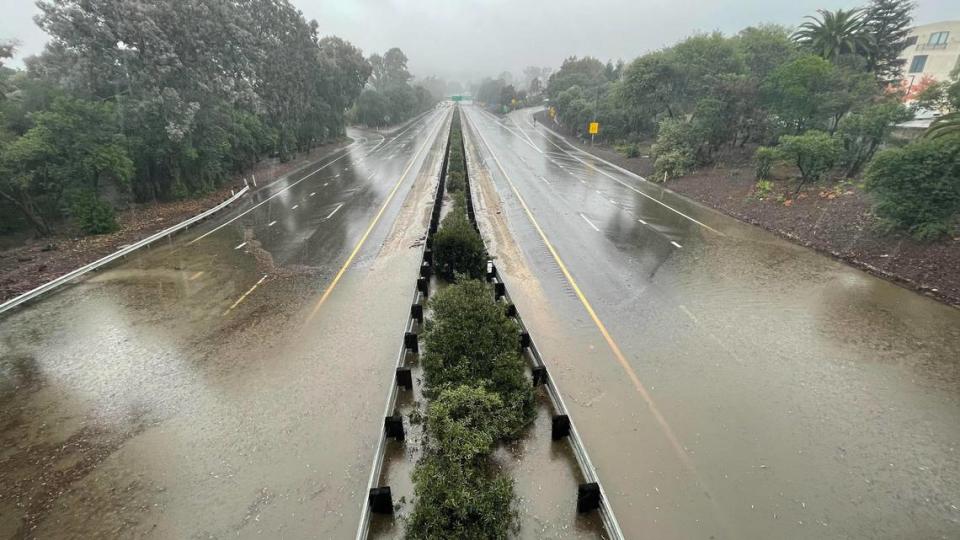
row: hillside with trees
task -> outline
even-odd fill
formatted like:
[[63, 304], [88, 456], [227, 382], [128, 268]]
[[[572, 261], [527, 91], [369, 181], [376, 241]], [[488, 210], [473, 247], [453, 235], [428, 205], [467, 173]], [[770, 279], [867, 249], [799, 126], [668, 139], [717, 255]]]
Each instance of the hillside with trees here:
[[[117, 229], [116, 212], [131, 204], [188, 199], [206, 195], [267, 157], [284, 162], [317, 146], [343, 138], [350, 109], [357, 103], [357, 121], [372, 125], [402, 122], [435, 102], [423, 87], [410, 87], [405, 55], [397, 48], [367, 60], [358, 48], [338, 37], [320, 37], [318, 22], [308, 20], [287, 0], [243, 0], [227, 3], [210, 0], [135, 2], [52, 0], [40, 2], [36, 23], [52, 38], [42, 54], [26, 59], [24, 70], [0, 66], [0, 229], [1, 234], [27, 230], [41, 238], [67, 229], [94, 235]], [[14, 54], [15, 43], [0, 46], [0, 62]]]

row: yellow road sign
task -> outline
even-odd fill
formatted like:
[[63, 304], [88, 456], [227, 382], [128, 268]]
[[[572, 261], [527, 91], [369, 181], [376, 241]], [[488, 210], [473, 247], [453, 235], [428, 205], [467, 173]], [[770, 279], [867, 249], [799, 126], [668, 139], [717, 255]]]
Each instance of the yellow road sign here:
[[598, 133], [599, 131], [599, 123], [597, 122], [591, 122], [589, 125], [589, 134], [594, 135]]

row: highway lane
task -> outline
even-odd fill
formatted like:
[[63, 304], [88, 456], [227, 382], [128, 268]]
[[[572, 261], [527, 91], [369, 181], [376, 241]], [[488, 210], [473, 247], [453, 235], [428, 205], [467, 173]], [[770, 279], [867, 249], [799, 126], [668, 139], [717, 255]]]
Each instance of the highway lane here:
[[726, 217], [575, 150], [537, 125], [525, 110], [500, 118], [467, 106], [469, 153], [474, 181], [480, 186], [478, 213], [509, 286], [562, 388], [628, 537], [679, 538], [814, 538], [833, 537], [948, 538], [960, 535], [960, 364], [960, 312]]
[[410, 286], [419, 271], [415, 246], [427, 224], [430, 190], [439, 169], [451, 111], [442, 107], [390, 135], [351, 131], [355, 144], [254, 193], [245, 204], [193, 230], [0, 319], [0, 485], [0, 537], [153, 537], [164, 538], [248, 536], [345, 537], [354, 533], [373, 447], [382, 420], [378, 416], [391, 377], [398, 336], [407, 317]]

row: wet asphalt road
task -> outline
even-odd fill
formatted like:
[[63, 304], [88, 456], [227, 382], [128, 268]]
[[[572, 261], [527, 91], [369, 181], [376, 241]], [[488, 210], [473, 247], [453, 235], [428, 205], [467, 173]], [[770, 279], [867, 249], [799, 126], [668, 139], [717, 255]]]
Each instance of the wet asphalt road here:
[[415, 246], [427, 224], [430, 193], [440, 162], [451, 110], [443, 107], [390, 134], [350, 132], [355, 144], [246, 197], [243, 204], [164, 245], [153, 247], [0, 319], [0, 538], [192, 537], [349, 537], [354, 533], [398, 340], [407, 316], [410, 289], [419, 269]]
[[502, 222], [493, 250], [510, 289], [566, 398], [628, 538], [959, 538], [960, 529], [960, 312], [705, 208], [575, 150], [533, 122], [528, 110], [500, 119], [468, 105], [468, 155], [492, 190], [479, 200], [478, 216], [488, 216], [487, 233]]

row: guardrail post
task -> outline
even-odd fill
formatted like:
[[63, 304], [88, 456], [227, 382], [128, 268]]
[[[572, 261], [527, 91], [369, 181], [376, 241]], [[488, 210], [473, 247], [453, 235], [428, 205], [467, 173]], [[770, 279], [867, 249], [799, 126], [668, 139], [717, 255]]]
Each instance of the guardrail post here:
[[392, 499], [391, 488], [388, 486], [371, 488], [368, 495], [368, 501], [371, 511], [378, 514], [393, 514], [394, 510]]
[[511, 303], [509, 303], [505, 309], [505, 313], [507, 317], [516, 317], [518, 313], [515, 304]]
[[532, 368], [532, 382], [534, 387], [538, 386], [547, 382], [547, 371], [546, 367], [541, 365]]
[[531, 338], [529, 332], [523, 331], [520, 335], [520, 344], [521, 350], [525, 349], [529, 347], [531, 343]]
[[600, 485], [595, 482], [581, 484], [578, 486], [577, 501], [577, 509], [578, 513], [587, 513], [599, 508], [601, 499]]
[[417, 288], [425, 297], [428, 296], [429, 283], [428, 279], [424, 277], [419, 277], [417, 283]]
[[387, 436], [395, 439], [398, 441], [403, 441], [405, 437], [405, 433], [402, 418], [402, 416], [398, 414], [391, 416], [385, 417], [384, 426]]
[[397, 385], [404, 388], [409, 391], [412, 390], [413, 383], [412, 382], [412, 374], [410, 368], [406, 367], [398, 367], [396, 370], [396, 381]]
[[417, 353], [419, 352], [418, 341], [418, 337], [416, 333], [412, 332], [405, 332], [404, 337], [404, 346], [412, 352]]
[[411, 304], [411, 318], [415, 320], [420, 324], [422, 324], [424, 319], [423, 306], [421, 303]]
[[500, 282], [494, 283], [494, 290], [495, 300], [498, 300], [505, 295], [506, 292], [504, 283]]
[[560, 415], [556, 415], [552, 417], [552, 440], [556, 441], [562, 439], [570, 434], [570, 420], [568, 415], [562, 414]]

